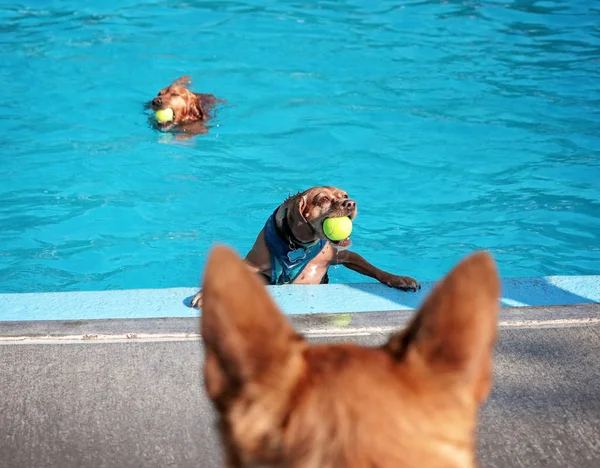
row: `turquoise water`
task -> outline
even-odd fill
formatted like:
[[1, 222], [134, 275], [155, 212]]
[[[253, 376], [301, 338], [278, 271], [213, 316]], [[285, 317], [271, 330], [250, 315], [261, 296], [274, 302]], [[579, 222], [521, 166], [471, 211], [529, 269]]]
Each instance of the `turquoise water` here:
[[[71, 1], [8, 3], [0, 5], [0, 77], [4, 98], [0, 114], [0, 292], [55, 291], [195, 286], [210, 247], [215, 241], [229, 242], [244, 254], [274, 207], [288, 194], [322, 183], [345, 188], [359, 205], [352, 247], [381, 267], [424, 280], [438, 279], [463, 254], [482, 247], [494, 251], [503, 276], [599, 274], [600, 266], [600, 2], [581, 1], [451, 2], [372, 2], [368, 1], [292, 2], [89, 2]], [[195, 91], [209, 92], [225, 99], [208, 134], [183, 142], [151, 129], [142, 104], [173, 79], [184, 74], [193, 75]], [[332, 282], [368, 281], [340, 267], [331, 273]]]

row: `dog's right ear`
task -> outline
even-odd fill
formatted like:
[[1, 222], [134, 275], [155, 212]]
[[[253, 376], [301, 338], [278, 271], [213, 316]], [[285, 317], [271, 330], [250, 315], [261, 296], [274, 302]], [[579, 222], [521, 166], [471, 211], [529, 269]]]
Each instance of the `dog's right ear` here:
[[392, 336], [384, 348], [397, 359], [408, 363], [431, 374], [430, 381], [437, 381], [447, 389], [454, 388], [467, 391], [478, 404], [487, 397], [491, 383], [492, 354], [496, 336], [500, 291], [500, 282], [494, 261], [491, 256], [484, 252], [478, 252], [464, 260], [456, 267], [436, 286], [406, 330]]
[[184, 87], [187, 88], [191, 85], [191, 77], [186, 75], [186, 76], [179, 77], [179, 78], [173, 81], [171, 85]]
[[204, 373], [207, 392], [221, 411], [226, 410], [232, 401], [241, 396], [251, 398], [249, 392], [253, 395], [264, 394], [270, 395], [286, 393], [295, 382], [298, 375], [304, 369], [302, 351], [307, 344], [292, 328], [278, 308], [255, 273], [229, 248], [218, 246], [212, 251], [207, 264], [203, 286], [203, 308], [201, 320], [201, 332], [206, 354]]

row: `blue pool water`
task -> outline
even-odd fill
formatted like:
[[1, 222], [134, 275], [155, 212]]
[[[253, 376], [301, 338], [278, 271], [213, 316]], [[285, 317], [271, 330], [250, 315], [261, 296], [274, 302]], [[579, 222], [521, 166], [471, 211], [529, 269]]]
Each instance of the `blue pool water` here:
[[[23, 292], [196, 286], [210, 245], [224, 240], [245, 254], [270, 212], [289, 194], [320, 183], [340, 186], [358, 201], [360, 213], [355, 224], [353, 248], [381, 267], [424, 280], [438, 279], [461, 255], [483, 247], [495, 252], [503, 276], [600, 274], [600, 3], [587, 1], [346, 1], [294, 2], [106, 1], [39, 1], [0, 5], [0, 76], [3, 98], [0, 113], [0, 292]], [[181, 142], [150, 128], [142, 104], [173, 79], [184, 74], [193, 75], [195, 91], [210, 92], [226, 100], [207, 135]], [[334, 283], [367, 281], [340, 267], [330, 275]]]

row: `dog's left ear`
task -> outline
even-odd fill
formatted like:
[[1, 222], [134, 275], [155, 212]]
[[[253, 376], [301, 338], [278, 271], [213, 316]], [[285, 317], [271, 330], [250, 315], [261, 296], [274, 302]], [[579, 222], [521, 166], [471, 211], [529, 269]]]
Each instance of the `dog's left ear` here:
[[203, 308], [201, 322], [201, 333], [206, 355], [204, 373], [207, 392], [219, 410], [226, 411], [236, 399], [249, 399], [254, 402], [259, 394], [265, 396], [264, 403], [268, 408], [263, 407], [259, 418], [278, 418], [280, 397], [288, 393], [304, 369], [303, 349], [308, 345], [294, 330], [277, 307], [256, 274], [252, 273], [237, 255], [227, 247], [219, 246], [214, 249], [208, 260], [203, 287]]
[[192, 94], [191, 98], [191, 102], [189, 104], [189, 115], [196, 120], [204, 120], [205, 115], [201, 104], [200, 99], [196, 94]]
[[173, 81], [171, 85], [184, 87], [187, 88], [191, 85], [191, 77], [189, 76], [182, 76]]

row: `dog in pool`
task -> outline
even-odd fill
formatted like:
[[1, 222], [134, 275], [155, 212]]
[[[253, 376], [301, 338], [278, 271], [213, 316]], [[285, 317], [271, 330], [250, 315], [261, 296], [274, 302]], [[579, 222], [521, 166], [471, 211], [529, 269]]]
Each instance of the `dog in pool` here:
[[[387, 285], [398, 289], [415, 291], [421, 287], [418, 281], [408, 276], [398, 276], [377, 268], [361, 256], [349, 250], [351, 242], [350, 237], [336, 242], [328, 240], [323, 230], [323, 223], [327, 218], [348, 217], [352, 220], [357, 216], [357, 203], [344, 191], [338, 188], [329, 186], [314, 187], [290, 197], [277, 207], [259, 233], [253, 246], [244, 259], [250, 270], [258, 274], [268, 284], [274, 285], [289, 284], [323, 284], [329, 282], [328, 271], [330, 266], [339, 264], [364, 275], [374, 278]], [[199, 309], [202, 305], [202, 290], [192, 299], [191, 306]]]
[[160, 90], [155, 98], [145, 105], [155, 111], [167, 111], [171, 114], [169, 119], [159, 121], [155, 118], [153, 123], [158, 129], [191, 136], [206, 133], [208, 129], [206, 125], [216, 104], [225, 102], [211, 94], [196, 93], [189, 90], [191, 80], [189, 76], [184, 76], [175, 80], [168, 86]]

